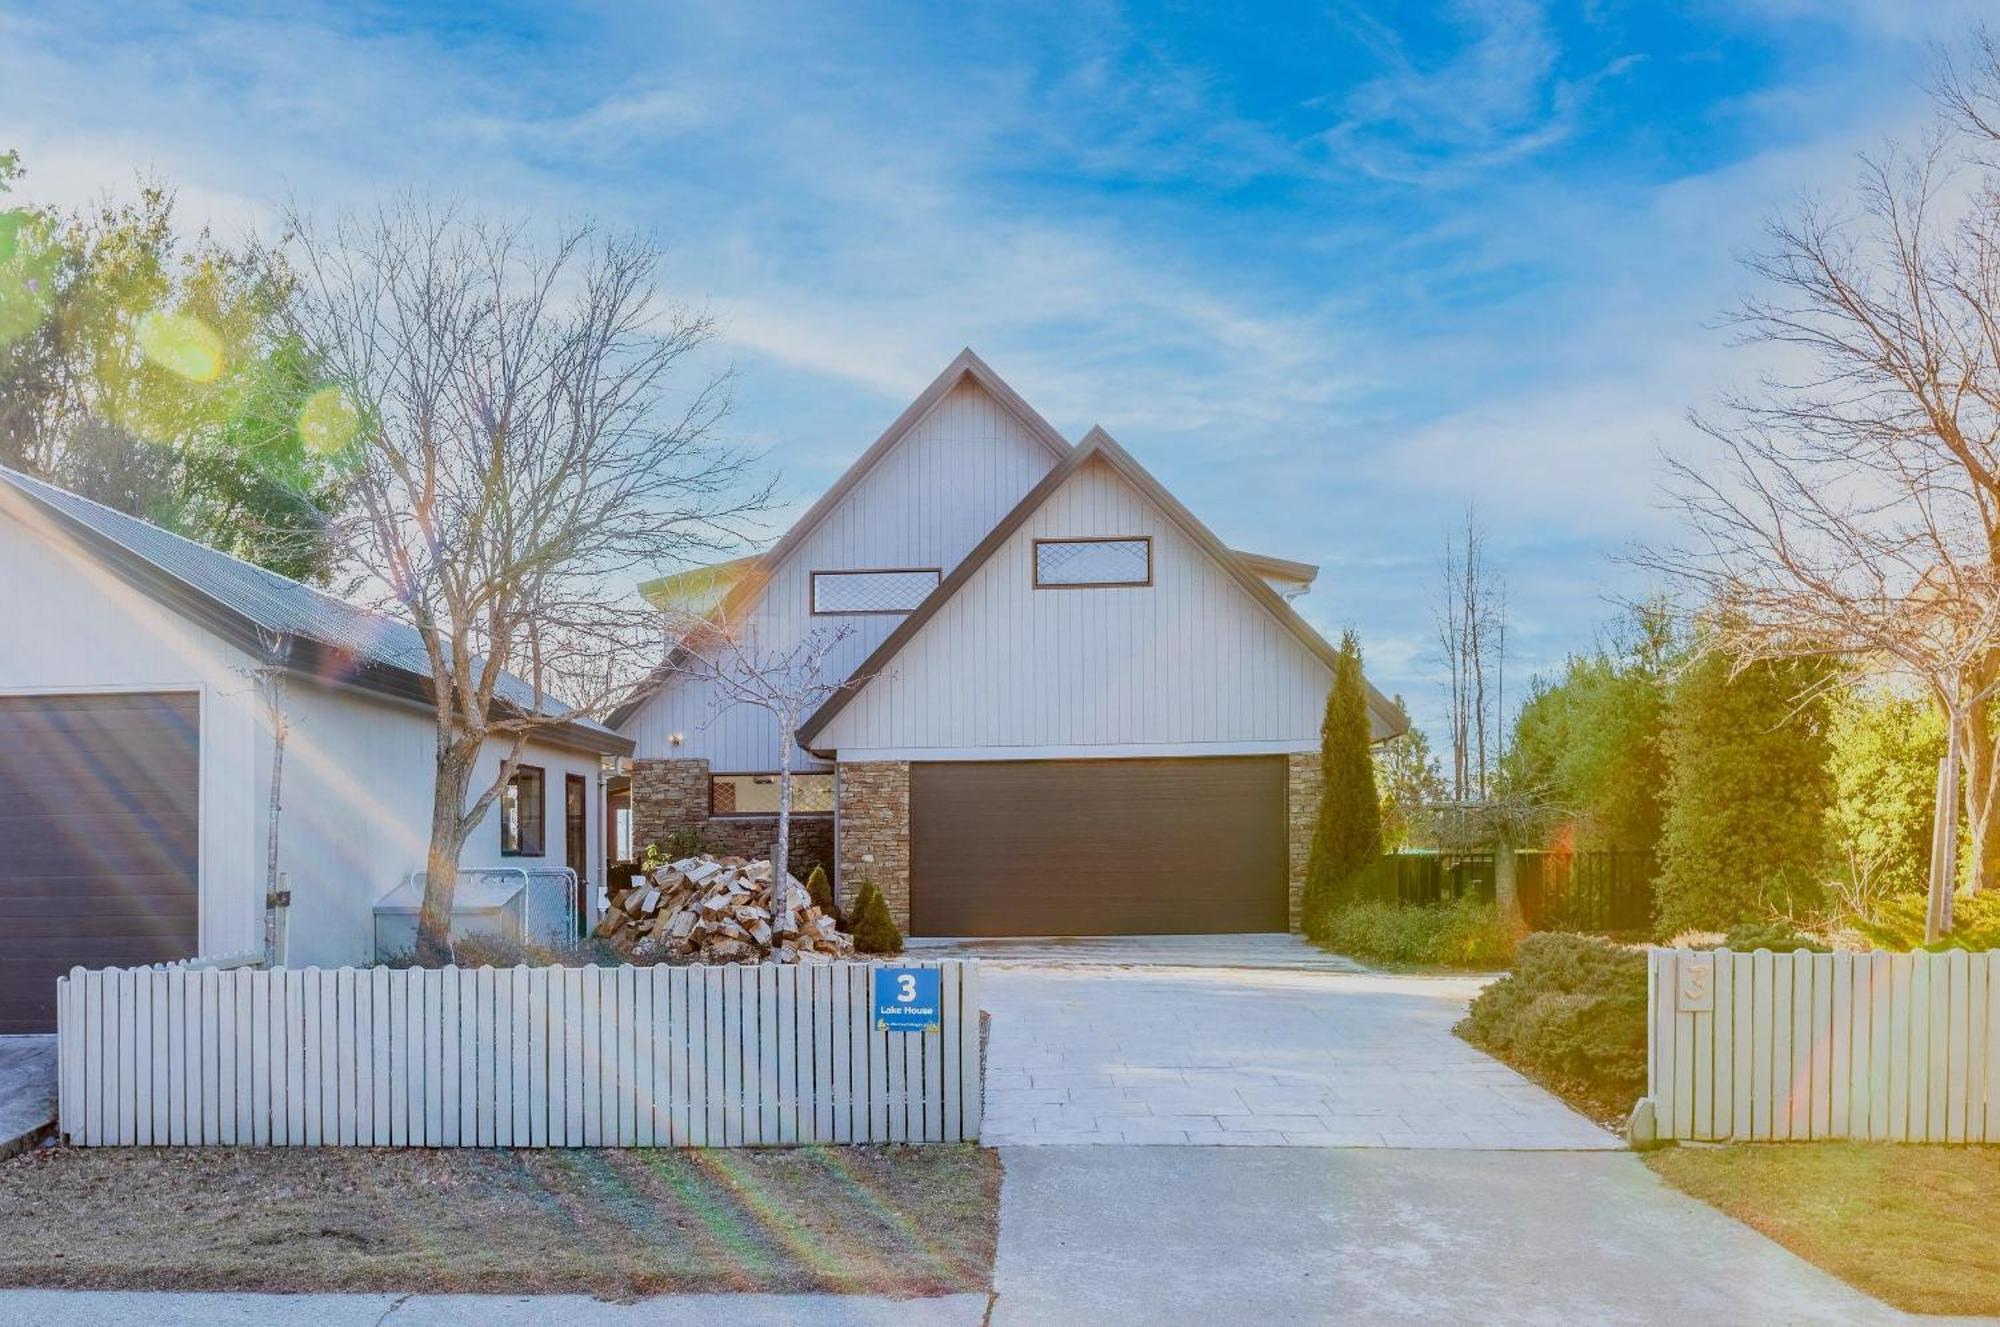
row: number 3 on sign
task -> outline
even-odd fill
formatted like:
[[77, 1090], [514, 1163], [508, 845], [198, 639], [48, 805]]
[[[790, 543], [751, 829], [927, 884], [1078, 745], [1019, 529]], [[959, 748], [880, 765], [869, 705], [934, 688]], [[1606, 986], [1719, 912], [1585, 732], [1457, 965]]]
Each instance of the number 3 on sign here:
[[926, 1032], [939, 1030], [941, 1020], [941, 972], [936, 968], [879, 967], [873, 970], [874, 1025], [879, 1032]]

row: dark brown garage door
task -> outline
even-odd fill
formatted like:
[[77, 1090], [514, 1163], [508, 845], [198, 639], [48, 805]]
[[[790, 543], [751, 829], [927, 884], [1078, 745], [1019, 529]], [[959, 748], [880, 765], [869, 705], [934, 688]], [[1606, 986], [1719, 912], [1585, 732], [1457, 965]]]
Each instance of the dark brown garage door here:
[[193, 955], [197, 945], [198, 701], [194, 695], [123, 694], [0, 699], [0, 1034], [52, 1030], [54, 980], [73, 966], [130, 965]]
[[1287, 928], [1286, 763], [1281, 757], [1211, 759], [913, 764], [911, 775], [912, 932], [921, 935], [1069, 935], [1281, 931]]

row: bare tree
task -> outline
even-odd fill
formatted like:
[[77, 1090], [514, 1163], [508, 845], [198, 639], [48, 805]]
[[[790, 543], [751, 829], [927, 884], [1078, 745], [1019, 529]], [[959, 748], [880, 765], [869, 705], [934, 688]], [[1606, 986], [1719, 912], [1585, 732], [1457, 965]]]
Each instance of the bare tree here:
[[[419, 962], [445, 962], [461, 846], [512, 778], [525, 744], [554, 727], [604, 715], [632, 693], [663, 681], [649, 667], [662, 643], [657, 613], [630, 591], [631, 575], [731, 547], [737, 519], [765, 504], [765, 492], [744, 490], [746, 458], [712, 443], [712, 429], [726, 407], [725, 380], [714, 376], [671, 394], [677, 368], [712, 336], [711, 319], [659, 297], [657, 251], [645, 238], [571, 225], [538, 244], [524, 224], [491, 222], [408, 196], [323, 228], [294, 208], [287, 218], [291, 262], [300, 282], [289, 316], [345, 393], [353, 437], [339, 441], [354, 470], [355, 511], [336, 531], [355, 570], [420, 637], [435, 726], [436, 778], [418, 940]], [[489, 743], [500, 753], [496, 774], [475, 787], [472, 776]]]
[[1464, 802], [1488, 796], [1490, 776], [1499, 759], [1504, 706], [1505, 582], [1487, 565], [1485, 533], [1471, 504], [1467, 506], [1462, 530], [1447, 533], [1441, 565], [1441, 590], [1432, 607], [1439, 645], [1447, 673], [1453, 797]]
[[1693, 419], [1719, 450], [1718, 460], [1672, 460], [1675, 502], [1693, 537], [1681, 549], [1647, 549], [1638, 559], [1708, 602], [1706, 642], [1745, 663], [1776, 657], [1834, 656], [1905, 674], [1923, 685], [1949, 723], [1930, 883], [1932, 939], [1950, 929], [1957, 816], [1962, 803], [1970, 831], [1976, 889], [2000, 875], [2000, 779], [1991, 709], [2000, 685], [2000, 181], [1977, 147], [1992, 139], [1966, 111], [1991, 103], [1996, 69], [1988, 41], [1984, 82], [1969, 85], [1947, 77], [1944, 105], [1981, 136], [1969, 141], [1947, 120], [1911, 152], [1891, 147], [1865, 160], [1851, 208], [1842, 212], [1810, 199], [1769, 226], [1769, 251], [1748, 263], [1769, 292], [1746, 303], [1731, 320], [1745, 342], [1766, 347], [1779, 363], [1753, 390], [1726, 397], [1719, 417]]
[[276, 632], [259, 629], [264, 661], [253, 670], [272, 736], [272, 756], [267, 805], [263, 954], [266, 967], [276, 966], [280, 959], [280, 909], [289, 904], [280, 891], [280, 838], [284, 760], [289, 733], [289, 718], [286, 706], [286, 683], [290, 638]]
[[781, 902], [777, 930], [788, 933], [794, 926], [794, 901], [788, 877], [793, 766], [797, 730], [827, 699], [861, 684], [861, 676], [828, 677], [827, 663], [852, 634], [851, 626], [813, 628], [789, 647], [769, 647], [759, 644], [755, 623], [736, 624], [717, 619], [690, 625], [682, 639], [678, 672], [709, 682], [714, 702], [709, 719], [740, 704], [766, 711], [777, 730], [779, 750], [777, 836], [773, 854], [773, 876]]

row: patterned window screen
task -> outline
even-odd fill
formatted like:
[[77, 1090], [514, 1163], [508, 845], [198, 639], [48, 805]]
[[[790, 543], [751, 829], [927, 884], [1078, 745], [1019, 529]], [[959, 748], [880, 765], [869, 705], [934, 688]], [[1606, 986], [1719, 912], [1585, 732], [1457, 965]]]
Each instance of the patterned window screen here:
[[938, 585], [941, 573], [933, 568], [843, 572], [814, 572], [812, 576], [812, 613], [819, 614], [907, 613], [914, 610]]
[[1144, 538], [1114, 539], [1040, 540], [1035, 543], [1035, 583], [1040, 586], [1092, 586], [1145, 585], [1151, 582], [1150, 541]]
[[[777, 815], [779, 791], [778, 776], [774, 774], [726, 774], [711, 776], [711, 814], [717, 816], [744, 815]], [[801, 815], [830, 814], [834, 808], [834, 775], [826, 773], [794, 773], [792, 777], [793, 813]]]

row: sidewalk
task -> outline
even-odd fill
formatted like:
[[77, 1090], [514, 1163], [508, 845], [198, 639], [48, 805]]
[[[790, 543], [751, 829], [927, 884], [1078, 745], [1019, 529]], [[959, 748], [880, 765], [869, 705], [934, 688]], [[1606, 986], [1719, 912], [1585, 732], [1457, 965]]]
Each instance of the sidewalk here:
[[984, 1321], [988, 1297], [970, 1294], [919, 1300], [809, 1295], [688, 1295], [615, 1303], [579, 1296], [520, 1297], [462, 1296], [181, 1294], [23, 1290], [0, 1290], [0, 1322], [62, 1327], [300, 1327], [538, 1327], [557, 1321], [568, 1327], [698, 1327], [725, 1321], [732, 1327], [971, 1327]]

